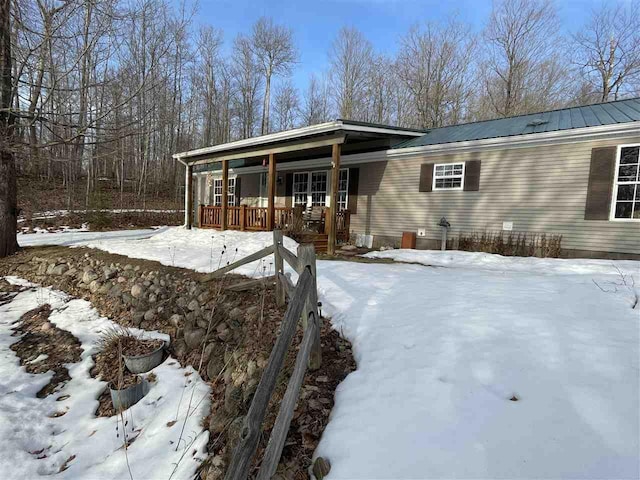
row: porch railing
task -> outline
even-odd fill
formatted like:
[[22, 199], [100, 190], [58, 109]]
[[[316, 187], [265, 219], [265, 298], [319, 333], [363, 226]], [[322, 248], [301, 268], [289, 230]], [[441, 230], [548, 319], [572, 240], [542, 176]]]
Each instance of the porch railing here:
[[[242, 205], [243, 206], [231, 206], [227, 207], [227, 228], [230, 229], [254, 231], [267, 231], [267, 221], [268, 209], [265, 207], [250, 207]], [[222, 207], [218, 206], [210, 206], [200, 205], [198, 215], [200, 228], [221, 228], [222, 224]], [[276, 207], [274, 212], [275, 220], [275, 228], [286, 230], [294, 224], [296, 208], [288, 207]], [[343, 210], [336, 213], [337, 234], [338, 240], [344, 240], [348, 239], [350, 226], [350, 214], [349, 210]], [[323, 222], [324, 227], [326, 231], [326, 222]]]

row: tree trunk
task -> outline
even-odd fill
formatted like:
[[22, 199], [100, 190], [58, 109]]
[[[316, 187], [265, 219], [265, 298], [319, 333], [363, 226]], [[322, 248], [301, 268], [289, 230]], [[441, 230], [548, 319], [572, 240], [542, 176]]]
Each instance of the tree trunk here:
[[11, 111], [12, 97], [12, 71], [11, 48], [10, 19], [10, 0], [0, 0], [0, 259], [16, 252], [18, 247], [16, 234], [17, 224], [17, 200], [16, 169], [12, 143], [13, 133], [13, 115]]

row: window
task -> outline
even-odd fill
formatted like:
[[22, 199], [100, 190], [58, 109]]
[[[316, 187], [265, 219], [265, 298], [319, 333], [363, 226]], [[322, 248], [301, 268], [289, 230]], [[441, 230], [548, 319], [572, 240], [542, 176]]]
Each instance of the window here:
[[[311, 172], [297, 172], [293, 174], [292, 191], [294, 206], [328, 206], [330, 202], [330, 198], [328, 194], [329, 188], [329, 173], [326, 171], [315, 171]], [[340, 173], [338, 191], [338, 209], [347, 209], [348, 197], [348, 169], [341, 169]]]
[[464, 168], [464, 162], [460, 163], [438, 164], [434, 165], [433, 180], [433, 190], [458, 190], [463, 188]]
[[293, 203], [295, 207], [300, 205], [306, 207], [308, 198], [309, 176], [309, 172], [302, 172], [300, 173], [294, 173], [293, 182]]
[[[213, 206], [221, 206], [222, 202], [222, 178], [214, 178], [213, 183]], [[235, 178], [228, 178], [227, 205], [230, 206], [235, 206], [236, 199], [235, 194]]]
[[339, 174], [338, 197], [338, 211], [342, 210], [346, 210], [348, 205], [348, 193], [349, 173], [349, 169], [341, 169]]
[[616, 164], [616, 168], [611, 215], [612, 220], [640, 221], [640, 145], [631, 145], [629, 146], [621, 146], [618, 150], [618, 156]]
[[327, 200], [327, 172], [323, 171], [317, 172], [312, 172], [311, 177], [311, 206], [326, 206]]

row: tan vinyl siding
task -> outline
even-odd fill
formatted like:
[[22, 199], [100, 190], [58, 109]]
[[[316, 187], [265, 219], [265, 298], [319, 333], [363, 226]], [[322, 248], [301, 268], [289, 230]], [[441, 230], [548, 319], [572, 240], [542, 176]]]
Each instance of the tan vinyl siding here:
[[[399, 237], [403, 232], [426, 228], [428, 239], [438, 239], [440, 234], [437, 224], [443, 215], [452, 224], [452, 233], [479, 231], [501, 231], [503, 221], [512, 221], [514, 231], [563, 234], [562, 246], [566, 249], [587, 250], [640, 254], [640, 222], [592, 221], [584, 220], [585, 206], [592, 148], [640, 142], [640, 137], [612, 141], [588, 142], [530, 148], [517, 148], [448, 155], [418, 156], [402, 159], [361, 164], [358, 198], [358, 214], [351, 217], [351, 231], [389, 237]], [[420, 165], [424, 163], [446, 163], [481, 159], [480, 184], [479, 191], [443, 191], [419, 192]]]

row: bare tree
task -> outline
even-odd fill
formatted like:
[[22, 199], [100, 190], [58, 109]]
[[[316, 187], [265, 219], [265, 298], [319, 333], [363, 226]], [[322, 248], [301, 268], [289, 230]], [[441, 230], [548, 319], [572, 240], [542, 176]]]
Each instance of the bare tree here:
[[422, 30], [414, 26], [401, 41], [401, 45], [396, 65], [399, 78], [410, 93], [416, 116], [412, 123], [417, 127], [426, 128], [438, 127], [460, 121], [462, 112], [469, 94], [470, 86], [470, 66], [473, 50], [473, 40], [468, 27], [450, 19], [443, 27], [429, 24]]
[[261, 134], [269, 133], [270, 97], [272, 75], [288, 74], [297, 57], [297, 53], [294, 43], [292, 30], [286, 27], [275, 25], [272, 19], [263, 17], [254, 24], [251, 40], [251, 46], [264, 79], [264, 88], [263, 107], [261, 127]]
[[[536, 81], [535, 74], [540, 68], [544, 68], [549, 72], [558, 72], [562, 63], [557, 51], [559, 23], [551, 0], [503, 0], [495, 5], [484, 33], [484, 38], [487, 48], [487, 58], [481, 69], [485, 97], [492, 110], [491, 116], [507, 116], [527, 112], [539, 107], [540, 102], [535, 102], [535, 108], [530, 105], [532, 99], [537, 99], [537, 89], [542, 86], [548, 90], [548, 86]], [[558, 79], [557, 74], [546, 75], [546, 81]], [[553, 104], [546, 104], [544, 108], [553, 107]]]
[[337, 111], [341, 118], [356, 120], [365, 116], [367, 108], [367, 100], [366, 96], [369, 79], [369, 74], [373, 59], [373, 47], [360, 31], [354, 28], [342, 27], [333, 43], [330, 53], [331, 76]]
[[12, 109], [13, 88], [12, 75], [11, 36], [10, 10], [11, 0], [0, 0], [0, 258], [13, 254], [17, 249], [17, 239], [16, 235], [17, 221], [17, 208], [16, 171], [12, 140], [13, 136], [13, 125], [14, 121]]
[[289, 79], [277, 87], [275, 93], [273, 114], [275, 127], [276, 131], [282, 131], [294, 128], [296, 126], [299, 115], [300, 105], [298, 92]]
[[238, 36], [234, 43], [233, 61], [234, 63], [233, 69], [236, 82], [237, 95], [236, 102], [236, 112], [240, 128], [240, 138], [246, 138], [254, 135], [258, 112], [258, 108], [259, 96], [258, 91], [261, 85], [261, 81], [256, 60], [253, 53], [250, 40], [243, 36]]
[[326, 122], [330, 120], [330, 102], [329, 85], [326, 76], [319, 77], [312, 73], [309, 79], [308, 86], [304, 96], [304, 103], [301, 111], [302, 123], [307, 126]]
[[598, 94], [600, 101], [607, 101], [612, 97], [617, 100], [621, 94], [634, 92], [634, 83], [640, 82], [640, 31], [638, 27], [638, 20], [640, 13], [640, 6], [636, 3], [630, 2], [613, 6], [609, 4], [603, 4], [599, 10], [594, 10], [588, 23], [579, 29], [573, 37], [576, 57], [575, 63], [579, 68], [584, 77]]

